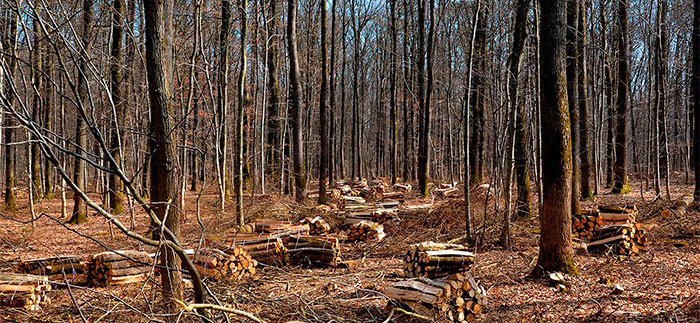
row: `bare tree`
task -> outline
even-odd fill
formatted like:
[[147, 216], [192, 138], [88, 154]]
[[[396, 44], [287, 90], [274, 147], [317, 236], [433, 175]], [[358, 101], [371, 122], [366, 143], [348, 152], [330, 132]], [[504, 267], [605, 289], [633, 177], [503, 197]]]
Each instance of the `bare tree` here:
[[629, 98], [630, 77], [629, 64], [629, 42], [628, 19], [629, 0], [618, 0], [618, 22], [619, 26], [618, 49], [618, 81], [616, 119], [614, 180], [613, 193], [622, 194], [630, 193], [630, 189], [627, 183], [627, 133]]
[[297, 8], [298, 0], [288, 0], [287, 41], [290, 68], [289, 66], [289, 97], [291, 102], [290, 113], [291, 139], [293, 158], [293, 171], [295, 187], [295, 198], [297, 202], [303, 202], [305, 198], [306, 182], [306, 173], [303, 161], [302, 124], [302, 117], [300, 76], [297, 49], [296, 24]]
[[[111, 139], [110, 152], [121, 166], [122, 160], [122, 145], [125, 135], [124, 127], [126, 111], [125, 103], [123, 99], [122, 82], [123, 78], [122, 71], [122, 47], [123, 37], [124, 3], [122, 0], [112, 0], [111, 11], [111, 53], [110, 72], [111, 76], [110, 81], [111, 86], [110, 91], [115, 109], [111, 127]], [[109, 200], [112, 213], [119, 214], [123, 212], [123, 201], [124, 197], [122, 193], [123, 189], [122, 183], [116, 174], [112, 173], [109, 176]]]

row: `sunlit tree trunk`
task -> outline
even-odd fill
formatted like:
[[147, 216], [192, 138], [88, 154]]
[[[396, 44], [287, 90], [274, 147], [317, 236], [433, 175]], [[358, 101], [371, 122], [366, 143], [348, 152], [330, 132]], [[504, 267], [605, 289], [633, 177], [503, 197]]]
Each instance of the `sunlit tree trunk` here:
[[248, 28], [247, 15], [247, 0], [241, 0], [240, 10], [241, 14], [240, 41], [241, 39], [240, 56], [240, 72], [238, 82], [238, 104], [236, 134], [235, 183], [234, 183], [236, 199], [236, 213], [238, 217], [238, 224], [242, 226], [245, 222], [243, 211], [243, 167], [244, 161], [243, 157], [244, 141], [244, 107], [245, 103], [247, 63], [247, 32]]
[[306, 182], [306, 174], [303, 161], [302, 122], [301, 113], [302, 113], [300, 76], [298, 60], [297, 47], [296, 26], [297, 6], [298, 0], [288, 0], [287, 40], [289, 60], [289, 81], [290, 87], [289, 91], [290, 103], [290, 110], [291, 142], [293, 155], [292, 159], [293, 172], [295, 188], [295, 198], [297, 202], [303, 202], [305, 198]]
[[[122, 54], [124, 3], [122, 0], [112, 0], [111, 33], [111, 53], [110, 72], [111, 76], [110, 83], [112, 99], [115, 108], [111, 128], [111, 139], [110, 152], [118, 165], [121, 165], [124, 137], [125, 133], [124, 128], [126, 107], [125, 106], [122, 94]], [[113, 214], [119, 214], [123, 212], [123, 187], [121, 182], [116, 174], [113, 173], [109, 175], [109, 194], [110, 208]]]
[[578, 152], [580, 165], [580, 191], [581, 197], [585, 200], [593, 198], [593, 188], [591, 184], [592, 171], [591, 166], [592, 162], [591, 157], [591, 152], [589, 120], [588, 76], [587, 51], [588, 45], [586, 33], [588, 29], [587, 20], [587, 7], [586, 0], [581, 0], [578, 21], [578, 45], [579, 53], [578, 68], [578, 106], [579, 112], [578, 116], [579, 120], [579, 148]]
[[328, 68], [327, 45], [327, 6], [326, 1], [320, 1], [321, 19], [321, 60], [322, 64], [320, 97], [319, 102], [319, 135], [320, 141], [319, 176], [319, 204], [326, 204], [326, 190], [328, 181], [328, 164], [327, 160], [329, 152], [329, 137], [327, 129], [327, 112], [328, 90]]
[[614, 185], [612, 192], [618, 194], [625, 194], [631, 192], [627, 182], [627, 132], [629, 101], [630, 76], [629, 65], [629, 43], [628, 18], [629, 0], [618, 0], [619, 35], [618, 40], [618, 82], [616, 120], [615, 143]]

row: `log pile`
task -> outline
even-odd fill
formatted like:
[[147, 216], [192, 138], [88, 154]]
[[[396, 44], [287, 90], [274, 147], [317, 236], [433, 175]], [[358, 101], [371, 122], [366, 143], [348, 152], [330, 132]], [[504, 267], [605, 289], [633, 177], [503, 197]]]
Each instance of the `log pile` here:
[[382, 240], [386, 235], [384, 231], [383, 225], [374, 222], [368, 221], [361, 221], [354, 224], [349, 227], [347, 233], [347, 237], [349, 241], [374, 241], [378, 242]]
[[411, 191], [412, 187], [410, 184], [400, 184], [398, 183], [393, 185], [393, 187], [395, 191], [403, 192], [404, 193], [408, 193]]
[[390, 221], [396, 223], [400, 222], [400, 219], [398, 215], [398, 209], [379, 208], [371, 212], [370, 217], [371, 215], [371, 221], [381, 224], [389, 223]]
[[399, 201], [404, 200], [405, 196], [405, 193], [401, 191], [396, 191], [392, 192], [384, 192], [382, 195], [382, 200], [395, 201]]
[[194, 256], [194, 263], [200, 275], [216, 280], [235, 281], [245, 277], [255, 275], [257, 263], [241, 246], [234, 246], [225, 252], [217, 249], [201, 249], [198, 254]]
[[407, 205], [402, 207], [400, 211], [400, 215], [403, 216], [414, 216], [426, 214], [432, 210], [433, 208], [433, 204], [431, 203], [424, 203], [426, 204], [412, 205]]
[[26, 274], [4, 273], [0, 273], [0, 307], [20, 308], [25, 310], [34, 312], [39, 310], [42, 303], [46, 303], [50, 302], [46, 294], [51, 288], [48, 277], [44, 276]]
[[454, 185], [450, 184], [441, 184], [439, 188], [435, 189], [435, 193], [437, 197], [445, 199], [446, 198], [458, 197], [460, 194], [461, 190]]
[[365, 199], [359, 196], [349, 196], [345, 195], [339, 201], [340, 205], [338, 205], [342, 208], [346, 208], [354, 206], [364, 206], [366, 203]]
[[320, 215], [315, 217], [306, 217], [300, 221], [301, 224], [305, 224], [309, 226], [309, 234], [314, 235], [321, 235], [327, 233], [331, 231], [331, 227], [329, 223], [324, 219]]
[[342, 260], [340, 256], [341, 252], [339, 241], [336, 237], [309, 236], [295, 235], [288, 237], [285, 243], [285, 247], [287, 248], [289, 257], [289, 263], [293, 265], [337, 266]]
[[282, 265], [286, 263], [287, 259], [287, 251], [281, 238], [273, 235], [267, 234], [260, 235], [256, 234], [237, 234], [222, 244], [213, 244], [212, 247], [219, 249], [227, 253], [234, 253], [235, 247], [242, 247], [255, 261], [268, 265]]
[[680, 217], [685, 215], [688, 208], [693, 202], [694, 198], [693, 194], [686, 193], [678, 200], [675, 203], [672, 207], [665, 209], [661, 211], [661, 216], [667, 218], [675, 215]]
[[99, 253], [92, 256], [90, 262], [87, 264], [86, 269], [88, 280], [92, 285], [101, 286], [119, 285], [142, 282], [146, 280], [150, 274], [152, 270], [154, 262], [152, 256], [145, 252], [133, 250], [126, 250], [124, 251]]
[[444, 276], [468, 271], [473, 264], [476, 256], [468, 250], [466, 246], [455, 244], [445, 244], [429, 241], [418, 244], [411, 245], [404, 258], [404, 277], [420, 277], [425, 276], [432, 278]]
[[73, 285], [84, 286], [88, 285], [88, 278], [85, 270], [87, 263], [76, 256], [59, 256], [55, 257], [35, 259], [20, 261], [18, 268], [20, 272], [27, 274], [40, 275], [47, 276], [50, 281], [55, 282], [66, 282]]
[[639, 253], [640, 249], [643, 249], [646, 244], [647, 240], [646, 230], [642, 228], [639, 224], [618, 224], [614, 225], [609, 225], [602, 227], [593, 240], [588, 245], [588, 250], [593, 252], [612, 253], [620, 255], [633, 255]]
[[575, 238], [586, 240], [591, 240], [599, 229], [604, 225], [604, 221], [600, 213], [596, 210], [587, 210], [582, 212], [582, 214], [574, 215], [572, 218], [572, 232]]
[[389, 297], [396, 300], [405, 307], [418, 314], [427, 317], [436, 322], [474, 322], [487, 302], [486, 289], [468, 273], [462, 274], [455, 274], [445, 278], [433, 279], [422, 277], [398, 281], [386, 289], [384, 293]]

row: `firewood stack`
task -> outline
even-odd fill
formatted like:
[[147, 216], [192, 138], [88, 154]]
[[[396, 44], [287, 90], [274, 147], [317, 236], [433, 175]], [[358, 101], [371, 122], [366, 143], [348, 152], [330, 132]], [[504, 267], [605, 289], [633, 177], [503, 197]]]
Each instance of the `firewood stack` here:
[[320, 216], [314, 217], [307, 217], [301, 220], [300, 223], [308, 225], [310, 229], [308, 234], [315, 235], [321, 235], [327, 233], [331, 231], [331, 225]]
[[296, 235], [288, 237], [286, 241], [285, 246], [288, 251], [290, 264], [297, 265], [335, 266], [342, 261], [340, 255], [341, 251], [339, 242], [337, 238], [333, 237], [309, 236]]
[[141, 282], [146, 280], [150, 274], [153, 267], [154, 260], [148, 253], [134, 250], [127, 250], [115, 252], [104, 252], [92, 256], [90, 261], [87, 265], [86, 270], [88, 277], [88, 281], [92, 284], [98, 286], [120, 285]]
[[0, 273], [0, 307], [20, 308], [25, 310], [34, 312], [39, 310], [42, 303], [50, 302], [45, 292], [52, 289], [47, 276], [42, 276], [26, 274], [6, 273]]
[[446, 198], [457, 197], [460, 193], [460, 189], [457, 188], [455, 184], [444, 183], [439, 185], [439, 187], [435, 189], [435, 194], [436, 192], [437, 197], [445, 199]]
[[604, 221], [597, 209], [591, 210], [583, 210], [580, 214], [572, 216], [572, 232], [574, 237], [585, 240], [591, 240], [599, 229], [604, 225]]
[[640, 249], [644, 247], [647, 239], [646, 234], [646, 230], [642, 229], [640, 225], [636, 224], [617, 224], [604, 226], [596, 235], [592, 242], [588, 244], [588, 251], [607, 253], [609, 252], [620, 255], [633, 255], [638, 253]]
[[600, 211], [600, 216], [603, 220], [605, 225], [624, 224], [628, 224], [635, 223], [638, 215], [638, 211], [636, 207], [627, 207], [605, 206], [599, 207]]
[[396, 223], [400, 222], [400, 219], [398, 215], [398, 209], [379, 208], [371, 212], [371, 221], [381, 224], [385, 224], [390, 221]]
[[404, 193], [408, 193], [411, 191], [412, 187], [410, 184], [403, 184], [395, 183], [393, 187], [395, 191], [403, 192]]
[[355, 206], [361, 206], [366, 205], [366, 202], [364, 198], [357, 196], [344, 196], [340, 199], [339, 203], [340, 203], [339, 207], [343, 208], [347, 208]]
[[400, 201], [405, 199], [405, 193], [401, 191], [396, 191], [392, 192], [384, 192], [382, 196], [382, 200], [396, 201]]
[[257, 263], [241, 246], [234, 246], [225, 252], [217, 249], [202, 249], [194, 258], [194, 263], [200, 275], [216, 280], [235, 281], [247, 276], [255, 275]]
[[418, 244], [411, 245], [404, 258], [404, 273], [405, 277], [418, 277], [425, 276], [432, 278], [444, 276], [468, 271], [475, 261], [475, 255], [467, 250], [469, 249], [463, 245], [453, 244], [445, 244], [429, 241]]
[[287, 257], [287, 251], [281, 238], [270, 234], [237, 234], [221, 244], [213, 244], [213, 247], [230, 254], [235, 252], [235, 247], [241, 247], [254, 259], [259, 263], [270, 265], [282, 265], [286, 263]]
[[83, 286], [87, 285], [88, 281], [87, 275], [85, 271], [86, 267], [86, 263], [76, 256], [58, 256], [54, 257], [26, 260], [20, 262], [18, 266], [20, 272], [28, 274], [47, 276], [50, 281], [55, 282], [67, 282], [73, 285]]
[[434, 322], [475, 322], [476, 316], [481, 313], [483, 308], [487, 303], [486, 289], [468, 273], [458, 273], [445, 278], [433, 279], [422, 277], [398, 281], [384, 291], [385, 295], [396, 300], [415, 313], [431, 318]]
[[383, 225], [374, 222], [368, 221], [361, 221], [350, 226], [347, 232], [347, 237], [349, 241], [374, 241], [378, 242], [382, 240], [386, 235], [384, 231]]

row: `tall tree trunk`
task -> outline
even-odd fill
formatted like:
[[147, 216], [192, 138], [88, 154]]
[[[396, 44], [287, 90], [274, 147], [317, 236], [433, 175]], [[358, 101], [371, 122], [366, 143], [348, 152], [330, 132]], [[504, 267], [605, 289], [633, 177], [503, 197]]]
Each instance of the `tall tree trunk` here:
[[[162, 44], [162, 32], [163, 0], [144, 0], [146, 42], [146, 67], [151, 116], [150, 129], [150, 135], [153, 139], [151, 148], [150, 169], [151, 184], [150, 188], [151, 206], [155, 214], [173, 234], [177, 238], [180, 233], [180, 212], [177, 201], [179, 197], [177, 193], [178, 172], [175, 139], [173, 134], [172, 109], [170, 102], [169, 87], [164, 68], [164, 59], [163, 54], [170, 50]], [[177, 307], [173, 300], [183, 300], [183, 290], [180, 269], [180, 261], [172, 249], [163, 244], [160, 251], [160, 265], [167, 270], [161, 270], [161, 284], [163, 298], [167, 303], [166, 308], [169, 313], [177, 312]], [[157, 240], [160, 229], [153, 227], [153, 233]], [[172, 237], [167, 236], [162, 238], [172, 240]]]
[[527, 34], [526, 26], [530, 0], [518, 0], [516, 6], [513, 45], [508, 60], [508, 80], [507, 86], [509, 111], [512, 119], [508, 121], [508, 141], [506, 181], [506, 210], [501, 234], [499, 242], [503, 246], [507, 248], [511, 246], [511, 239], [510, 224], [511, 220], [512, 186], [513, 170], [517, 175], [518, 195], [516, 206], [518, 216], [529, 215], [530, 203], [529, 205], [530, 194], [528, 168], [526, 147], [527, 139], [525, 120], [525, 107], [518, 94], [520, 71], [522, 64]]
[[618, 72], [618, 87], [616, 117], [615, 152], [614, 179], [614, 184], [612, 192], [616, 194], [625, 194], [631, 192], [627, 182], [627, 121], [629, 105], [629, 98], [628, 100], [630, 82], [629, 59], [629, 43], [628, 18], [629, 0], [618, 0], [619, 35], [618, 46], [619, 63]]
[[[1, 42], [4, 52], [8, 52], [12, 55], [3, 55], [4, 63], [8, 66], [3, 79], [0, 79], [7, 86], [3, 89], [7, 101], [2, 104], [12, 106], [14, 102], [14, 95], [7, 94], [17, 66], [16, 54], [18, 17], [11, 9], [5, 8], [0, 13], [4, 19], [0, 21], [6, 28], [2, 34]], [[16, 203], [15, 186], [16, 150], [13, 144], [15, 132], [15, 121], [13, 116], [6, 115], [3, 121], [4, 125], [5, 155], [5, 189], [4, 204], [6, 210], [13, 212], [18, 210]]]
[[337, 146], [336, 133], [336, 84], [335, 80], [336, 56], [336, 26], [337, 6], [338, 0], [333, 0], [332, 8], [331, 29], [331, 39], [329, 75], [329, 86], [330, 90], [329, 97], [329, 119], [330, 123], [329, 128], [329, 142], [328, 161], [329, 181], [329, 185], [332, 185], [336, 179], [337, 166], [337, 161], [336, 150]]
[[[426, 5], [425, 0], [419, 0], [418, 5], [418, 56], [416, 60], [418, 75], [419, 125], [419, 142], [417, 166], [418, 172], [418, 185], [419, 193], [422, 197], [427, 198], [429, 193], [428, 188], [428, 150], [429, 122], [429, 108], [428, 97], [426, 87], [426, 70], [425, 65], [426, 61], [425, 36]], [[433, 0], [429, 0], [431, 8], [433, 5]], [[428, 53], [433, 46], [428, 45], [429, 48]], [[431, 18], [431, 26], [434, 26], [432, 20]]]
[[667, 134], [666, 91], [667, 91], [668, 63], [668, 53], [667, 26], [666, 22], [667, 12], [667, 0], [659, 0], [657, 12], [657, 29], [656, 36], [655, 71], [656, 105], [655, 120], [657, 140], [655, 145], [657, 150], [655, 154], [657, 166], [656, 185], [658, 189], [657, 194], [660, 194], [661, 179], [665, 179], [668, 198], [670, 199], [670, 195], [668, 182], [669, 178], [669, 160]]
[[281, 8], [282, 1], [276, 0], [270, 0], [269, 7], [268, 43], [267, 65], [268, 69], [269, 104], [268, 103], [267, 114], [268, 130], [267, 135], [268, 153], [267, 160], [271, 176], [281, 176], [281, 172], [275, 173], [275, 166], [279, 164], [279, 160], [281, 153], [281, 144], [280, 99], [279, 70], [279, 62], [281, 54], [280, 42], [281, 32], [280, 24]]
[[588, 45], [586, 36], [587, 30], [587, 7], [586, 0], [581, 0], [578, 21], [578, 33], [579, 37], [578, 42], [579, 57], [578, 64], [578, 86], [579, 132], [578, 151], [580, 166], [580, 191], [581, 197], [585, 200], [593, 198], [593, 189], [591, 185], [592, 172], [591, 167], [592, 162], [591, 157], [591, 151], [589, 121], [588, 82], [587, 49]]
[[397, 157], [398, 153], [397, 148], [397, 118], [396, 114], [397, 108], [397, 92], [396, 88], [397, 76], [397, 55], [398, 49], [396, 17], [396, 12], [397, 0], [390, 0], [391, 40], [390, 65], [390, 131], [391, 150], [390, 163], [390, 171], [391, 183], [394, 184], [397, 182]]
[[579, 54], [577, 37], [579, 8], [578, 4], [580, 0], [568, 0], [567, 9], [567, 90], [570, 113], [571, 136], [572, 146], [572, 181], [571, 210], [572, 214], [580, 214], [580, 179], [578, 153], [578, 137], [579, 133], [578, 112], [577, 106], [578, 100], [578, 89], [577, 85], [578, 79], [578, 64]]
[[518, 93], [520, 72], [524, 55], [527, 38], [527, 18], [530, 7], [530, 0], [517, 0], [513, 42], [513, 47], [509, 61], [509, 101], [513, 105], [510, 109], [518, 109], [516, 122], [514, 154], [515, 156], [515, 171], [518, 194], [516, 202], [517, 216], [522, 217], [529, 216], [531, 211], [530, 201], [531, 197], [531, 192], [529, 170], [529, 163], [527, 146], [528, 140], [528, 133], [526, 115], [526, 106], [524, 101]]
[[[41, 124], [43, 93], [43, 73], [42, 59], [44, 46], [41, 40], [44, 36], [41, 26], [39, 21], [40, 17], [33, 17], [33, 47], [30, 53], [32, 64], [31, 75], [33, 88], [32, 113], [32, 120], [37, 123]], [[35, 200], [41, 197], [41, 173], [40, 158], [41, 156], [39, 144], [36, 136], [32, 134], [31, 138], [33, 142], [31, 145], [30, 161], [31, 173], [31, 180], [32, 190]], [[35, 11], [36, 15], [41, 15], [43, 11], [43, 6], [41, 0], [34, 1]]]
[[290, 110], [291, 142], [293, 153], [292, 159], [295, 190], [295, 200], [300, 203], [304, 201], [305, 197], [306, 183], [306, 174], [303, 161], [302, 122], [302, 117], [300, 74], [298, 61], [296, 28], [297, 10], [298, 0], [288, 0], [287, 40], [289, 60], [289, 82], [290, 86], [289, 93], [291, 104]]
[[410, 90], [410, 77], [409, 54], [408, 48], [409, 46], [409, 34], [408, 29], [409, 16], [408, 1], [404, 0], [403, 3], [404, 8], [403, 31], [403, 81], [402, 94], [403, 116], [404, 120], [403, 125], [403, 154], [404, 158], [402, 180], [406, 181], [410, 179], [410, 160], [412, 143], [411, 142], [411, 134], [412, 130], [410, 126], [409, 110]]
[[700, 199], [700, 0], [694, 0], [693, 30], [692, 37], [692, 82], [691, 82], [693, 97], [692, 95], [694, 124], [693, 130], [693, 153], [695, 177], [695, 185], [694, 194], [695, 200]]
[[224, 210], [226, 202], [230, 197], [230, 192], [228, 183], [229, 179], [227, 172], [227, 135], [228, 95], [229, 45], [229, 38], [231, 27], [231, 0], [222, 0], [221, 5], [221, 28], [219, 38], [219, 52], [218, 86], [217, 119], [217, 163], [219, 183], [220, 210]]
[[[115, 114], [112, 120], [111, 131], [111, 139], [110, 152], [118, 165], [122, 165], [122, 151], [125, 131], [122, 130], [126, 121], [125, 112], [126, 111], [122, 94], [122, 53], [124, 6], [123, 0], [112, 0], [111, 33], [111, 42], [110, 83], [112, 99]], [[123, 187], [121, 182], [116, 174], [112, 173], [109, 176], [109, 194], [110, 208], [113, 214], [121, 214], [123, 211]]]
[[[42, 106], [44, 122], [43, 122], [45, 131], [50, 134], [53, 133], [53, 114], [52, 112], [55, 104], [53, 100], [54, 96], [54, 88], [51, 83], [54, 79], [53, 68], [53, 55], [47, 51], [46, 55], [43, 56], [45, 73], [44, 78], [44, 84], [46, 84], [44, 91], [44, 98]], [[43, 188], [42, 187], [44, 199], [49, 199], [53, 198], [53, 166], [48, 159], [44, 159], [42, 176]]]
[[569, 109], [567, 102], [566, 73], [566, 0], [540, 0], [540, 9], [541, 38], [548, 40], [541, 43], [539, 64], [541, 72], [540, 87], [542, 122], [542, 146], [546, 148], [542, 152], [543, 165], [542, 170], [542, 179], [544, 187], [542, 208], [540, 212], [540, 248], [537, 264], [532, 273], [538, 275], [553, 271], [561, 271], [574, 274], [577, 270], [574, 263], [573, 250], [571, 246], [571, 139]]
[[[91, 32], [94, 19], [93, 0], [84, 0], [82, 8], [83, 12], [83, 17], [81, 41], [83, 46], [83, 55], [80, 55], [78, 82], [78, 86], [79, 104], [87, 105], [88, 99], [88, 89], [87, 78], [88, 70], [86, 58], [89, 56], [91, 45], [90, 41], [91, 37]], [[87, 148], [87, 129], [83, 119], [80, 114], [76, 114], [76, 144], [75, 153], [82, 156], [82, 149]], [[73, 198], [74, 204], [72, 216], [68, 223], [75, 224], [79, 224], [87, 222], [87, 218], [84, 201], [80, 197], [78, 193], [74, 192]], [[79, 157], [75, 157], [73, 180], [79, 190], [85, 190], [85, 172], [86, 162]]]
[[319, 204], [326, 204], [326, 191], [328, 175], [328, 164], [327, 160], [329, 152], [329, 137], [327, 129], [327, 114], [328, 88], [328, 68], [327, 45], [327, 5], [326, 1], [320, 1], [321, 19], [321, 62], [322, 60], [321, 85], [319, 103], [319, 129], [320, 147], [319, 170]]
[[471, 100], [470, 104], [471, 124], [469, 155], [470, 165], [470, 185], [478, 185], [483, 180], [484, 158], [484, 144], [485, 138], [484, 134], [485, 114], [485, 106], [486, 72], [487, 30], [488, 8], [482, 5], [480, 16], [477, 23], [477, 30], [474, 49], [470, 54], [475, 56], [475, 69], [473, 79]]
[[245, 220], [243, 213], [243, 193], [244, 141], [244, 124], [246, 85], [247, 61], [247, 31], [248, 27], [247, 16], [247, 0], [241, 0], [240, 10], [241, 12], [241, 23], [240, 38], [241, 42], [240, 53], [240, 72], [238, 82], [238, 104], [236, 132], [236, 141], [235, 176], [235, 183], [234, 183], [236, 199], [236, 213], [238, 217], [238, 224], [242, 226]]

